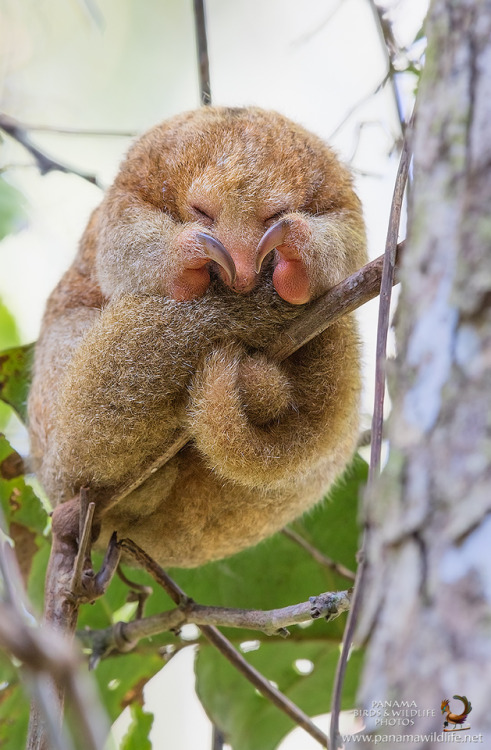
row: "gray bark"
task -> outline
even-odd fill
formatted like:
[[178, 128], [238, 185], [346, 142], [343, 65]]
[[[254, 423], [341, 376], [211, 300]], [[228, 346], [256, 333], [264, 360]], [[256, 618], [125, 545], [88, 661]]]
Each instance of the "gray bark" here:
[[[459, 714], [464, 706], [452, 696], [465, 694], [474, 706], [458, 742], [469, 742], [468, 736], [481, 734], [484, 748], [491, 739], [491, 452], [491, 0], [433, 0], [427, 24], [428, 46], [426, 66], [420, 88], [415, 139], [415, 180], [411, 198], [409, 239], [403, 261], [402, 290], [397, 317], [398, 356], [390, 369], [393, 410], [390, 422], [390, 458], [367, 504], [368, 541], [367, 546], [368, 575], [357, 639], [368, 643], [361, 695], [361, 707], [376, 714], [366, 718], [367, 728], [384, 735], [395, 734], [397, 738], [383, 740], [385, 747], [441, 748], [443, 724], [440, 702], [450, 698], [451, 710]], [[414, 702], [419, 716], [396, 716], [401, 707], [380, 705], [383, 701]], [[417, 738], [435, 731], [440, 738]], [[357, 743], [357, 747], [374, 747], [373, 742]], [[380, 720], [391, 720], [393, 726], [380, 724]]]

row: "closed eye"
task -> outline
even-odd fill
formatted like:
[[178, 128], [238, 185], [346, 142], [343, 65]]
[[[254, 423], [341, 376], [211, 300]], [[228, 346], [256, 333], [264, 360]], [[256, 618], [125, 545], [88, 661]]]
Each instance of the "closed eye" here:
[[264, 224], [267, 228], [273, 224], [277, 221], [285, 214], [289, 212], [290, 210], [289, 208], [285, 208], [276, 212], [265, 219], [264, 220]]
[[197, 206], [191, 206], [191, 211], [196, 217], [200, 221], [206, 225], [209, 226], [213, 225], [214, 221], [215, 221], [214, 217], [213, 217]]

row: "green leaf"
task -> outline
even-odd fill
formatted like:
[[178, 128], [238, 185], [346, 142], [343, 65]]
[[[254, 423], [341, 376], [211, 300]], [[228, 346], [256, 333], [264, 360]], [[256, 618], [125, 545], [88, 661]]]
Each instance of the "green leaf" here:
[[150, 654], [131, 653], [102, 661], [95, 671], [95, 677], [98, 683], [100, 696], [111, 721], [115, 720], [126, 706], [141, 702], [141, 694], [144, 686], [163, 666], [163, 660], [155, 652]]
[[[0, 297], [0, 352], [4, 349], [19, 345], [19, 336], [15, 320], [13, 316], [8, 309], [2, 302]], [[0, 430], [6, 425], [11, 416], [11, 408], [4, 403], [0, 403]]]
[[7, 348], [17, 346], [19, 342], [19, 335], [16, 323], [13, 315], [4, 304], [0, 297], [0, 351]]
[[[210, 645], [201, 645], [196, 659], [197, 693], [205, 708], [208, 715], [220, 728], [229, 744], [236, 750], [273, 750], [287, 733], [297, 725], [261, 694], [219, 653]], [[329, 712], [333, 679], [339, 654], [339, 647], [337, 643], [281, 641], [272, 639], [267, 643], [261, 643], [258, 650], [247, 654], [247, 660], [268, 679], [274, 682], [280, 690], [306, 713], [312, 716]], [[354, 653], [351, 657], [343, 693], [343, 708], [351, 708], [354, 703], [361, 660], [361, 653]], [[297, 668], [309, 665], [314, 666], [311, 674], [301, 674]]]
[[7, 524], [16, 523], [38, 534], [42, 535], [46, 527], [48, 519], [47, 514], [31, 486], [26, 483], [22, 475], [10, 478], [15, 471], [11, 470], [12, 463], [17, 462], [19, 457], [6, 439], [4, 435], [0, 433], [0, 502]]
[[[42, 612], [42, 595], [49, 543], [42, 535], [47, 523], [47, 516], [39, 499], [22, 475], [23, 468], [21, 459], [3, 435], [0, 432], [0, 523], [5, 523], [5, 531], [14, 541], [16, 554], [23, 576], [30, 576], [32, 586], [32, 573], [36, 571], [36, 584], [35, 588], [37, 611]], [[16, 750], [25, 746], [29, 714], [29, 701], [21, 684], [19, 673], [5, 654], [0, 654], [0, 747], [4, 750]]]
[[31, 560], [31, 564], [27, 586], [27, 594], [34, 611], [39, 614], [43, 612], [44, 600], [44, 589], [47, 567], [51, 549], [50, 540], [46, 537], [37, 536], [35, 541], [38, 547]]
[[0, 749], [5, 750], [18, 750], [25, 747], [29, 714], [29, 703], [20, 684], [19, 675], [5, 654], [0, 653]]
[[131, 705], [132, 722], [127, 733], [124, 737], [119, 750], [152, 750], [152, 745], [149, 739], [149, 733], [152, 727], [154, 719], [154, 714], [145, 712], [139, 702]]
[[0, 399], [11, 406], [17, 413], [21, 420], [25, 423], [27, 416], [27, 399], [31, 377], [31, 371], [34, 348], [34, 344], [27, 345], [6, 350], [0, 353]]
[[26, 221], [24, 205], [24, 199], [22, 194], [0, 177], [0, 240], [9, 234], [17, 232], [25, 226]]

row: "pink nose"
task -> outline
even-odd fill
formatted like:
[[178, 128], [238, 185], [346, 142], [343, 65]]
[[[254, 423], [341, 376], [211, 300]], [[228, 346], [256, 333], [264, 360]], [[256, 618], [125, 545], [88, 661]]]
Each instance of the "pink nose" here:
[[237, 293], [246, 293], [252, 290], [256, 284], [257, 276], [253, 263], [249, 258], [242, 257], [236, 252], [231, 252], [236, 268], [236, 274], [235, 278], [229, 286]]
[[236, 277], [233, 283], [230, 285], [233, 290], [239, 293], [245, 293], [251, 291], [254, 287], [256, 282], [257, 276], [253, 268], [244, 269], [239, 266], [237, 269]]

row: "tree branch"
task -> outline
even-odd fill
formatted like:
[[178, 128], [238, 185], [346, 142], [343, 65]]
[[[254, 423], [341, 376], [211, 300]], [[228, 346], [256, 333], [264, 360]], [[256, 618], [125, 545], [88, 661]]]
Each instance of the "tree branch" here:
[[83, 128], [67, 127], [31, 124], [27, 125], [23, 124], [22, 127], [30, 132], [52, 133], [56, 134], [72, 136], [90, 137], [129, 138], [137, 138], [141, 133], [135, 130], [116, 130]]
[[50, 157], [31, 142], [27, 128], [16, 120], [0, 112], [0, 129], [2, 130], [19, 143], [34, 157], [37, 166], [41, 174], [44, 175], [52, 171], [58, 171], [69, 174], [73, 174], [84, 179], [98, 187], [102, 187], [95, 175], [89, 174], [68, 166]]
[[387, 77], [391, 83], [395, 103], [402, 134], [405, 135], [406, 125], [406, 121], [402, 104], [400, 91], [395, 78], [396, 72], [395, 61], [399, 53], [399, 49], [395, 39], [391, 23], [386, 17], [386, 10], [378, 6], [376, 0], [368, 0], [381, 41], [381, 45], [385, 54], [388, 68], [387, 73]]
[[136, 646], [139, 640], [172, 630], [178, 629], [187, 624], [204, 625], [255, 630], [262, 632], [269, 636], [280, 635], [284, 637], [289, 636], [288, 627], [323, 617], [330, 622], [349, 609], [352, 590], [337, 592], [328, 592], [312, 597], [306, 602], [270, 610], [259, 610], [206, 606], [187, 600], [174, 610], [164, 612], [145, 618], [136, 619], [128, 623], [121, 622], [102, 630], [87, 629], [77, 634], [84, 647], [90, 647], [97, 661], [114, 651], [127, 651]]
[[[328, 141], [332, 142], [334, 138], [340, 131], [355, 112], [367, 102], [373, 99], [385, 86], [390, 79], [390, 74], [386, 73], [380, 83], [371, 91], [350, 107], [339, 123], [336, 126], [333, 131], [329, 134]], [[363, 122], [359, 124], [362, 126]]]
[[194, 8], [195, 30], [197, 53], [200, 90], [200, 101], [202, 106], [211, 105], [212, 101], [211, 94], [209, 62], [207, 39], [205, 11], [205, 0], [194, 0]]
[[349, 580], [354, 581], [355, 579], [355, 573], [343, 565], [333, 560], [325, 555], [318, 549], [309, 543], [304, 537], [287, 527], [282, 530], [283, 535], [285, 536], [302, 548], [318, 563], [330, 569]]
[[406, 137], [403, 146], [395, 184], [387, 234], [381, 282], [376, 352], [376, 375], [374, 405], [371, 433], [370, 481], [378, 472], [380, 464], [383, 432], [383, 414], [385, 391], [385, 369], [387, 338], [389, 325], [391, 296], [392, 288], [394, 284], [398, 247], [397, 241], [400, 223], [404, 193], [407, 181], [411, 159], [410, 139]]

